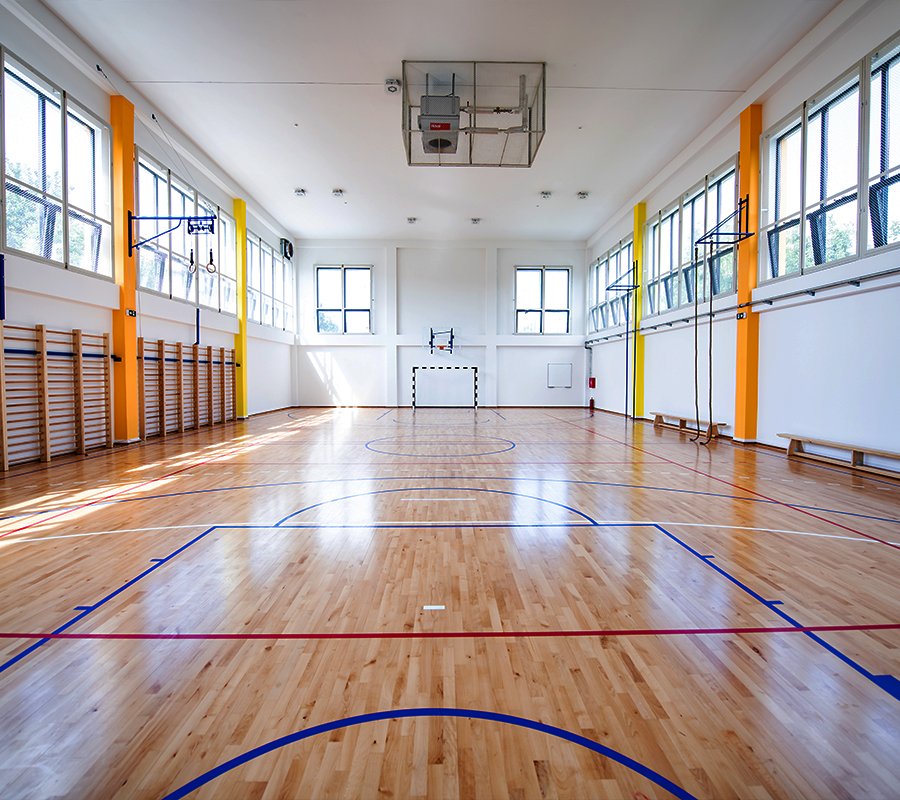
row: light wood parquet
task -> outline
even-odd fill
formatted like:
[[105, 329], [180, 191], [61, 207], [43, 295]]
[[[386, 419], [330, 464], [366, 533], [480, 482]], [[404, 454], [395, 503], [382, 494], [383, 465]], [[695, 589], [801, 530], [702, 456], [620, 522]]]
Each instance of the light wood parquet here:
[[[20, 467], [0, 481], [0, 792], [5, 798], [162, 798], [214, 768], [281, 737], [356, 715], [429, 708], [429, 716], [361, 722], [278, 747], [221, 774], [188, 796], [200, 798], [663, 798], [674, 796], [650, 776], [658, 775], [696, 798], [895, 798], [900, 780], [900, 701], [888, 676], [900, 677], [900, 483], [788, 460], [776, 451], [738, 446], [724, 438], [701, 448], [687, 436], [576, 409], [427, 410], [299, 409], [44, 466]], [[440, 709], [464, 709], [522, 718], [576, 734], [637, 762], [637, 769], [546, 732], [491, 719], [446, 716]], [[851, 626], [846, 630], [791, 632], [794, 626]]]

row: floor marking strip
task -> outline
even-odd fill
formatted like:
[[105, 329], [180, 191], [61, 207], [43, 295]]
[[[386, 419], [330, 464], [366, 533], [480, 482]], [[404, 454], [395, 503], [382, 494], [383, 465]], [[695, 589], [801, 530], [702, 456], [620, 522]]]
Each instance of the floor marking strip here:
[[23, 539], [10, 540], [15, 543], [37, 543], [52, 540], [111, 535], [113, 534], [152, 531], [201, 528], [210, 527], [210, 524], [197, 524], [193, 525], [165, 526], [154, 527], [125, 529], [57, 535]]
[[[497, 638], [501, 639], [635, 637], [662, 636], [703, 636], [881, 631], [888, 630], [900, 630], [900, 623], [873, 623], [802, 626], [744, 626], [711, 628], [633, 628], [619, 629], [492, 631], [384, 631], [362, 632], [256, 632], [222, 633], [180, 632], [167, 633], [113, 632], [96, 633], [92, 632], [75, 633], [57, 632], [0, 632], [0, 639], [83, 640], [196, 641], [337, 640], [422, 639], [472, 639]], [[426, 610], [445, 610], [445, 606], [422, 606]]]
[[487, 720], [530, 729], [574, 743], [610, 759], [649, 780], [679, 800], [697, 800], [694, 796], [673, 782], [641, 763], [600, 743], [564, 729], [541, 722], [501, 713], [462, 708], [408, 708], [369, 713], [325, 723], [300, 730], [252, 749], [200, 775], [166, 796], [163, 800], [180, 800], [216, 778], [244, 764], [273, 751], [320, 734], [361, 724], [385, 720], [414, 717], [456, 717]]

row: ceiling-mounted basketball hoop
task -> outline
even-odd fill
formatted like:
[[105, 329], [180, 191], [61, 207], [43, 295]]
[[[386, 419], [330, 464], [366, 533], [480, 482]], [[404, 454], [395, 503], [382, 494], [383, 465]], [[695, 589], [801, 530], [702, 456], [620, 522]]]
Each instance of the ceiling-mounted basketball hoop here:
[[528, 167], [532, 165], [545, 131], [545, 107], [546, 87], [544, 62], [404, 61], [402, 82], [403, 100], [403, 135], [408, 164], [412, 166], [471, 166]]

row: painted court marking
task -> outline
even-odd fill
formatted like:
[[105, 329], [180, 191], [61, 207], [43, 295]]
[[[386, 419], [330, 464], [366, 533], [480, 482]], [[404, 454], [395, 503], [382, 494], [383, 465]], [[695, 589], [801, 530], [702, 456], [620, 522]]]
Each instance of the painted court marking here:
[[[729, 636], [740, 635], [857, 632], [900, 630], [900, 623], [847, 624], [803, 626], [753, 626], [690, 628], [581, 629], [565, 630], [477, 631], [387, 631], [355, 632], [166, 632], [160, 633], [128, 632], [0, 632], [0, 639], [45, 640], [100, 640], [173, 641], [263, 641], [276, 640], [299, 641], [423, 639], [495, 639], [578, 638]], [[445, 605], [424, 605], [423, 610], [446, 610]]]
[[415, 717], [458, 717], [492, 721], [534, 730], [581, 746], [605, 757], [648, 779], [680, 800], [697, 800], [694, 796], [673, 782], [641, 763], [600, 743], [577, 734], [545, 723], [501, 713], [459, 708], [412, 708], [375, 712], [333, 721], [307, 728], [269, 742], [246, 752], [204, 773], [165, 797], [164, 800], [179, 800], [227, 772], [275, 750], [317, 735], [339, 729], [377, 721]]
[[[200, 523], [190, 525], [161, 526], [63, 534], [11, 540], [16, 543], [38, 543], [56, 540], [164, 530], [193, 529], [211, 527], [222, 529], [240, 529], [250, 526], [258, 528], [321, 529], [337, 530], [349, 529], [449, 527], [502, 527], [567, 528], [594, 527], [593, 523], [561, 522], [538, 522], [524, 523], [520, 520], [457, 520], [420, 521], [402, 520], [381, 520], [377, 523], [294, 523], [282, 526], [237, 522]], [[771, 533], [799, 536], [842, 540], [867, 544], [874, 543], [871, 539], [806, 531], [690, 522], [664, 521], [657, 523], [664, 526], [687, 527]], [[648, 520], [602, 520], [603, 525], [650, 527], [655, 522]], [[459, 501], [474, 501], [474, 498], [431, 498], [436, 500]], [[409, 497], [410, 502], [421, 500]]]

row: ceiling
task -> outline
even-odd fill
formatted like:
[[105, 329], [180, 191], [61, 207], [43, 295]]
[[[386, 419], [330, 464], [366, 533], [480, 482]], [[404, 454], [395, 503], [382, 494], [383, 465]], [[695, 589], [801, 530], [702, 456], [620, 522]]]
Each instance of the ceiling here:
[[[248, 191], [254, 200], [299, 239], [442, 238], [585, 240], [838, 3], [833, 0], [435, 0], [43, 0], [63, 20]], [[384, 79], [400, 76], [402, 59], [544, 61], [547, 65], [546, 134], [531, 169], [408, 167], [401, 135], [401, 98], [384, 92]], [[296, 187], [307, 189], [305, 198], [294, 197]], [[343, 199], [332, 197], [333, 188], [343, 188]], [[540, 199], [541, 190], [553, 191], [551, 199]]]

